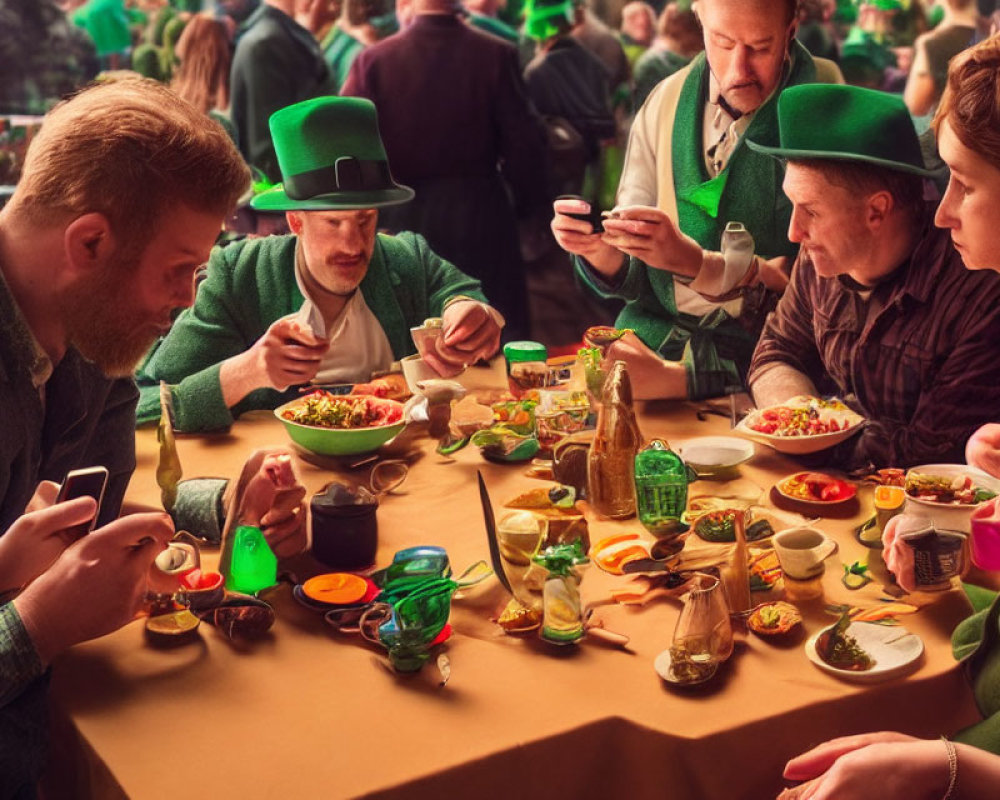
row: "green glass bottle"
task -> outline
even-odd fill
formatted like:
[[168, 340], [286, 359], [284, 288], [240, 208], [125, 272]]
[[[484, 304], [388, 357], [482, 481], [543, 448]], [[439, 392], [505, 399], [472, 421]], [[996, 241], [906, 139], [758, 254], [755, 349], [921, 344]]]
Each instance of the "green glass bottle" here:
[[671, 450], [668, 443], [661, 439], [655, 439], [636, 455], [634, 461], [634, 471], [638, 517], [642, 525], [654, 535], [670, 532], [676, 529], [675, 523], [680, 519], [686, 508], [689, 478], [687, 467], [681, 458]]

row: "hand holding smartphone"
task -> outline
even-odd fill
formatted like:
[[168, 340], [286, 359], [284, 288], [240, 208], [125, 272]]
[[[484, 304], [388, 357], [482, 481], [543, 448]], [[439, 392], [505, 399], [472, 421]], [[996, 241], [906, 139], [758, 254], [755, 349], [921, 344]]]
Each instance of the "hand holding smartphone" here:
[[[603, 232], [603, 219], [599, 208], [595, 205], [591, 205], [591, 210], [586, 213], [581, 213], [560, 212], [568, 217], [590, 223], [592, 227], [592, 233], [599, 233]], [[568, 195], [560, 195], [556, 200], [572, 200], [590, 203], [583, 196], [567, 194]]]
[[83, 496], [93, 497], [97, 503], [97, 508], [93, 517], [89, 522], [82, 523], [66, 530], [68, 534], [74, 539], [80, 538], [93, 530], [100, 513], [101, 506], [109, 475], [108, 470], [104, 467], [98, 466], [84, 469], [72, 470], [66, 475], [56, 499], [56, 503], [68, 501]]

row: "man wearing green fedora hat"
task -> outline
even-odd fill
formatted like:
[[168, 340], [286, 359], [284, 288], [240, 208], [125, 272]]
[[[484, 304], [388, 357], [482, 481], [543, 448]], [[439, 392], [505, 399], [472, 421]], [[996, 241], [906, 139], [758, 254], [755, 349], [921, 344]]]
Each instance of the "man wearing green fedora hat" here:
[[292, 234], [242, 241], [214, 251], [193, 307], [179, 317], [170, 332], [149, 355], [138, 376], [145, 387], [138, 414], [140, 423], [155, 418], [154, 385], [161, 380], [171, 385], [178, 429], [203, 430], [228, 427], [239, 414], [250, 409], [273, 408], [297, 394], [293, 387], [310, 383], [351, 383], [369, 380], [373, 372], [389, 369], [393, 361], [416, 352], [409, 330], [430, 317], [443, 317], [443, 333], [422, 357], [439, 374], [448, 375], [496, 351], [504, 318], [487, 304], [479, 283], [433, 253], [423, 238], [410, 232], [392, 236], [377, 234], [378, 209], [410, 200], [413, 190], [394, 181], [379, 134], [374, 104], [362, 98], [322, 97], [292, 105], [273, 114], [269, 124], [284, 182], [253, 198], [255, 209], [285, 212]]
[[843, 467], [905, 467], [932, 462], [962, 462], [964, 443], [981, 424], [997, 418], [995, 394], [1000, 378], [997, 344], [1000, 340], [1000, 276], [967, 271], [947, 232], [933, 226], [933, 209], [924, 199], [925, 170], [917, 134], [900, 97], [854, 86], [811, 85], [786, 89], [778, 100], [779, 146], [749, 143], [757, 151], [788, 161], [782, 188], [794, 205], [787, 236], [801, 246], [788, 288], [766, 324], [752, 360], [749, 383], [758, 407], [780, 404], [796, 395], [840, 395], [868, 419], [865, 429], [825, 460]]

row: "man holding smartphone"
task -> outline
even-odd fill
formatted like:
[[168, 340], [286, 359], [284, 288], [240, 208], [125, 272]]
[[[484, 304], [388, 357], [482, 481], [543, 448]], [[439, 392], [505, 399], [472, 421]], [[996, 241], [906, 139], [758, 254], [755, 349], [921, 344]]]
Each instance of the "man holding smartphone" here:
[[[20, 183], [0, 215], [0, 516], [0, 708], [0, 796], [33, 797], [45, 750], [47, 667], [57, 654], [74, 644], [112, 632], [133, 619], [145, 595], [147, 572], [174, 532], [170, 518], [163, 512], [117, 516], [135, 463], [134, 414], [138, 394], [131, 374], [138, 359], [170, 324], [172, 311], [193, 301], [193, 274], [206, 259], [225, 218], [248, 183], [248, 170], [223, 129], [163, 87], [150, 81], [126, 79], [89, 88], [50, 111], [28, 151]], [[97, 465], [108, 468], [108, 483], [95, 531], [82, 536], [68, 531], [98, 514], [96, 500], [87, 496], [56, 504], [57, 484], [71, 470]]]
[[[599, 236], [584, 222], [570, 216], [588, 210], [585, 203], [557, 200], [551, 228], [560, 247], [574, 255], [579, 277], [599, 296], [623, 299], [626, 303], [616, 325], [636, 332], [611, 346], [608, 358], [626, 360], [637, 398], [703, 398], [739, 390], [744, 385], [749, 362], [765, 316], [787, 284], [787, 267], [796, 248], [786, 239], [791, 207], [781, 190], [780, 168], [745, 147], [746, 135], [777, 142], [776, 101], [782, 87], [815, 82], [843, 81], [835, 64], [814, 58], [795, 40], [796, 0], [701, 0], [695, 7], [704, 31], [705, 53], [657, 85], [638, 112], [632, 127], [615, 210]], [[726, 223], [740, 223], [748, 236], [727, 245]]]

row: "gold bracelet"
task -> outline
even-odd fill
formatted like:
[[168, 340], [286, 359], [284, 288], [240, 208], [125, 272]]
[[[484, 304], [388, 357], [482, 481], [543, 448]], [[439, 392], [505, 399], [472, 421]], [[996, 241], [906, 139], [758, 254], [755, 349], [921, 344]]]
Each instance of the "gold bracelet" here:
[[957, 786], [958, 778], [958, 758], [956, 749], [953, 742], [942, 736], [941, 738], [945, 745], [947, 753], [949, 769], [949, 782], [945, 793], [942, 800], [950, 800], [954, 797]]

